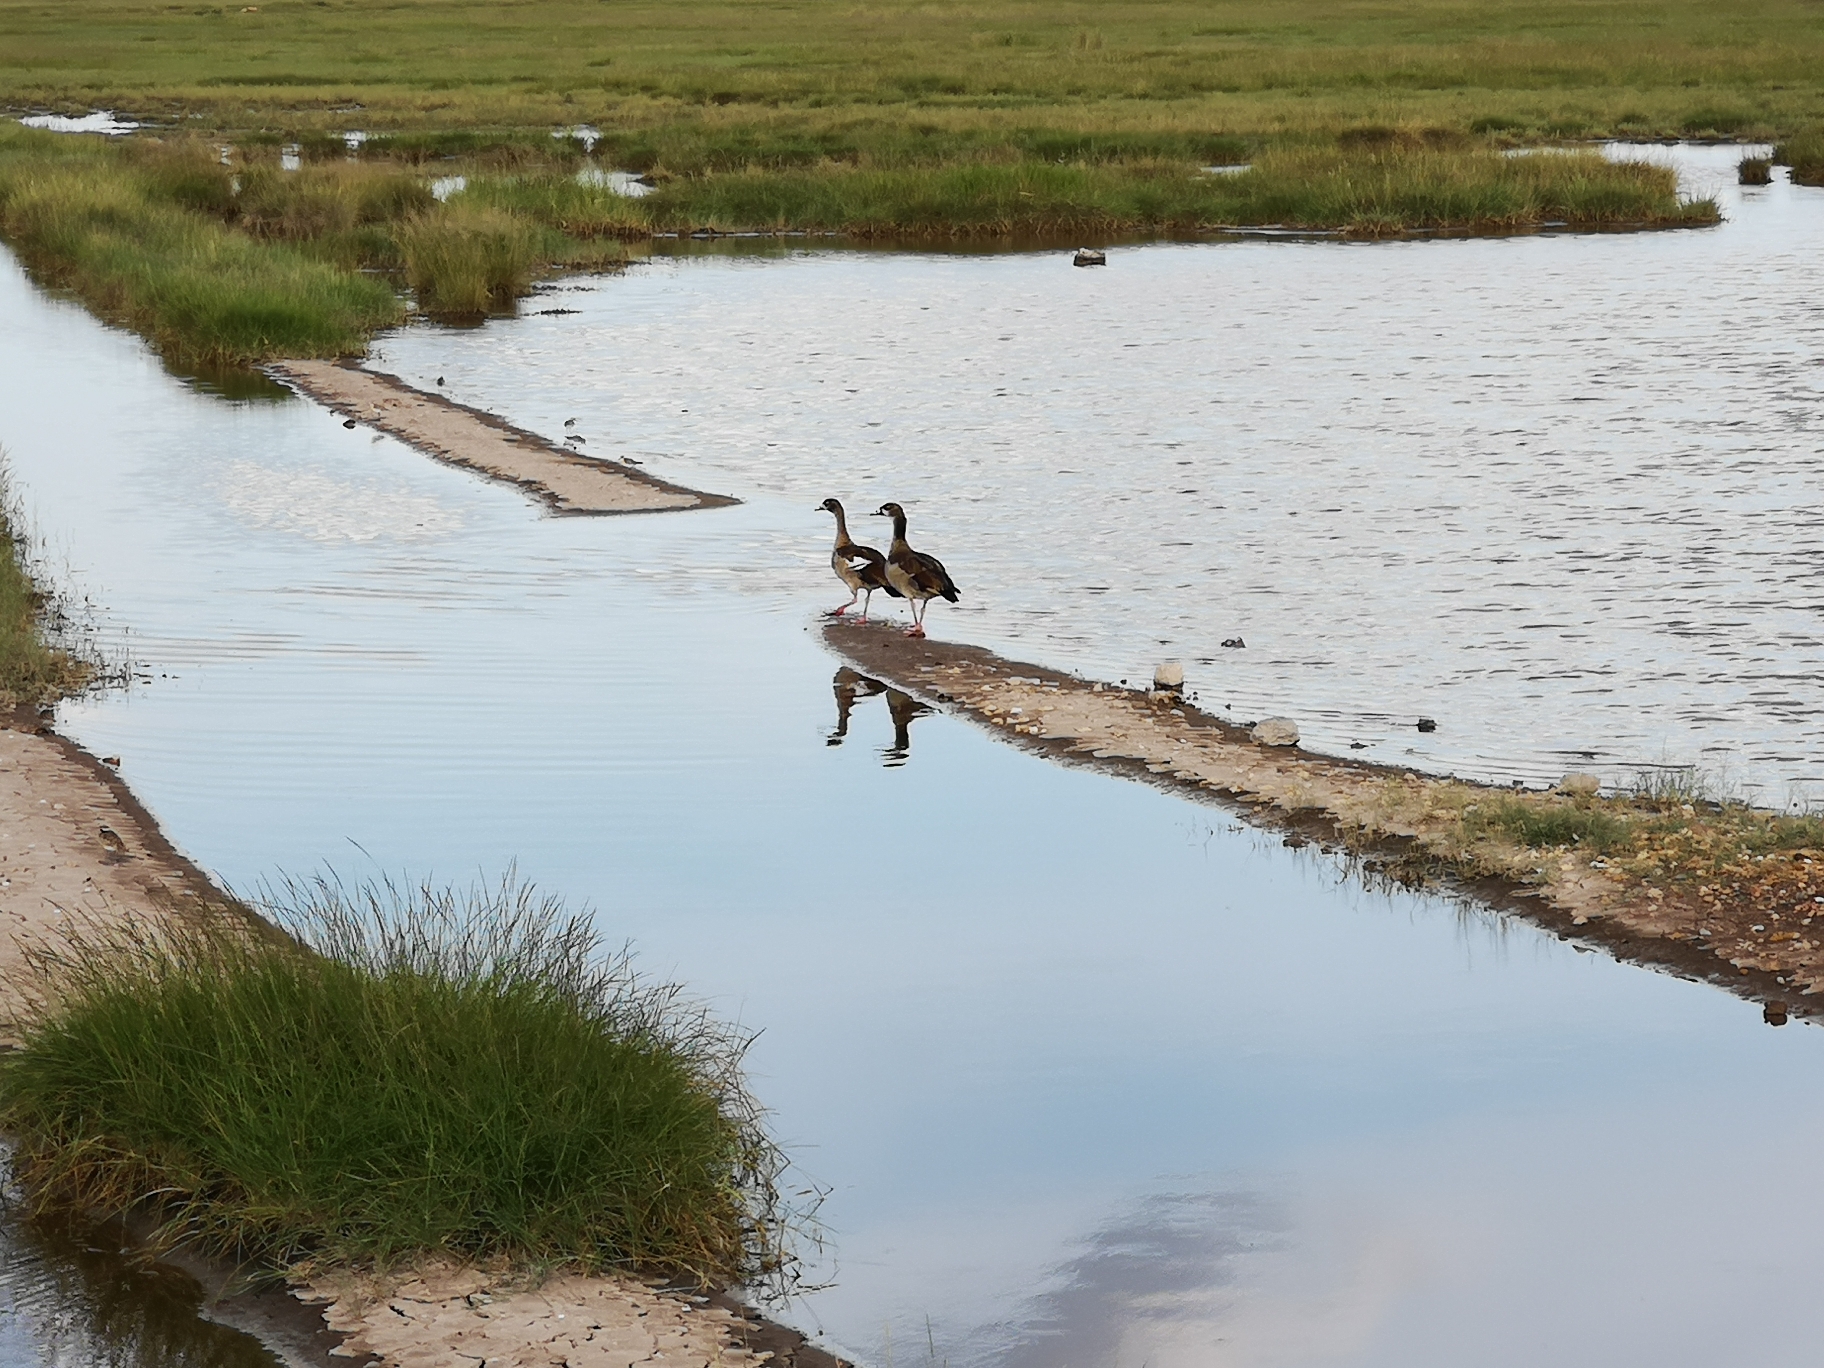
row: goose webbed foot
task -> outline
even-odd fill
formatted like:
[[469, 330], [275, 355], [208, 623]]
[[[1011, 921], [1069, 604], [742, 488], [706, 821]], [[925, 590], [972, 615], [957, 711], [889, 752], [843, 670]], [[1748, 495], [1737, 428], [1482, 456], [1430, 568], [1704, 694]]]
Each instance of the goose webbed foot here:
[[924, 638], [926, 634], [921, 624], [915, 624], [905, 630], [904, 635], [908, 637], [919, 638]]

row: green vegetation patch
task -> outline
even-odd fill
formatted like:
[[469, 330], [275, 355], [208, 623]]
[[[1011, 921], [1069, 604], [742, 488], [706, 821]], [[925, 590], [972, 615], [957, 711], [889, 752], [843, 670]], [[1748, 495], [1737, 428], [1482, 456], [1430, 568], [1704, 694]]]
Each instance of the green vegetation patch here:
[[667, 180], [643, 205], [656, 224], [682, 229], [825, 229], [870, 236], [950, 236], [1154, 233], [1248, 225], [1340, 230], [1371, 237], [1415, 230], [1510, 231], [1552, 222], [1578, 226], [1698, 224], [1716, 221], [1715, 203], [1681, 201], [1674, 172], [1643, 164], [1617, 164], [1593, 153], [1511, 157], [1483, 148], [1431, 148], [1392, 142], [1362, 146], [1268, 151], [1241, 173], [1212, 175], [1193, 165], [1146, 163], [983, 163], [926, 169], [825, 167], [799, 171], [755, 171]]
[[60, 608], [27, 571], [28, 548], [21, 511], [7, 485], [4, 451], [0, 449], [0, 707], [10, 708], [43, 704], [81, 689], [94, 675], [94, 664], [52, 644], [47, 638], [47, 620], [61, 616]]
[[719, 1282], [764, 1275], [782, 1263], [775, 1179], [780, 1162], [738, 1073], [746, 1038], [693, 1009], [670, 988], [641, 984], [623, 957], [603, 959], [592, 926], [511, 881], [485, 893], [412, 892], [320, 882], [285, 887], [269, 909], [290, 934], [213, 917], [175, 917], [156, 931], [100, 933], [55, 958], [44, 956], [45, 996], [19, 1050], [0, 1065], [0, 1123], [15, 1140], [13, 1166], [34, 1209], [81, 1207], [151, 1214], [213, 1250], [277, 1262], [382, 1261], [423, 1251], [683, 1273]]

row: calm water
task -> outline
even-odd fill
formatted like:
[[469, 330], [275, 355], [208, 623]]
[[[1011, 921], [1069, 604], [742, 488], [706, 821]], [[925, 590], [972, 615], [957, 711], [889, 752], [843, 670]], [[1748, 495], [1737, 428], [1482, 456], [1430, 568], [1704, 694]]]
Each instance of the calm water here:
[[[1368, 891], [1335, 865], [1170, 794], [1045, 764], [942, 714], [920, 716], [839, 676], [809, 624], [832, 598], [816, 504], [870, 421], [908, 423], [966, 320], [998, 298], [1046, 310], [1062, 415], [1100, 413], [1098, 432], [1174, 424], [1185, 391], [1163, 384], [1148, 410], [1121, 377], [1063, 378], [1091, 332], [1107, 357], [1159, 326], [1138, 314], [1137, 272], [1199, 291], [1222, 269], [1269, 279], [1267, 247], [1124, 251], [1101, 276], [1039, 258], [831, 257], [673, 262], [569, 296], [585, 314], [394, 340], [391, 353], [538, 427], [580, 413], [587, 436], [659, 421], [656, 370], [676, 369], [675, 474], [747, 497], [743, 506], [670, 518], [564, 519], [300, 403], [229, 402], [166, 376], [137, 343], [0, 271], [0, 438], [56, 566], [96, 604], [104, 636], [130, 650], [146, 683], [63, 710], [62, 726], [121, 766], [177, 843], [232, 884], [321, 865], [463, 879], [508, 865], [596, 909], [606, 932], [757, 1030], [753, 1078], [806, 1176], [827, 1186], [827, 1289], [784, 1312], [866, 1365], [1183, 1365], [1694, 1365], [1803, 1361], [1816, 1344], [1814, 1276], [1789, 1241], [1824, 1214], [1812, 1153], [1824, 1119], [1824, 1033], [1761, 1026], [1758, 1011], [1713, 989], [1626, 967], [1438, 898]], [[1289, 311], [1358, 269], [1419, 300], [1425, 274], [1471, 250], [1553, 254], [1566, 278], [1640, 282], [1666, 251], [1729, 251], [1735, 226], [1711, 235], [1359, 248], [1275, 244]], [[1039, 602], [1005, 539], [1034, 546], [1037, 488], [967, 501], [935, 457], [917, 509], [970, 592], [957, 634], [1010, 641], [1021, 601]], [[1151, 661], [1151, 605], [1168, 631], [1192, 631], [1164, 591], [1086, 598], [1079, 634], [1028, 624], [1024, 650], [1051, 658]], [[1128, 564], [1139, 515], [1123, 505], [1034, 564], [1068, 584], [1078, 555]], [[991, 450], [974, 368], [957, 365], [955, 407], [924, 412], [928, 448]], [[1266, 670], [1279, 617], [1238, 615], [1268, 591], [1205, 596], [1250, 645], [1222, 668]], [[1548, 308], [1503, 403], [1563, 365]], [[1450, 539], [1393, 523], [1419, 598]], [[1632, 724], [1684, 727], [1677, 690], [1640, 678]], [[1398, 660], [1350, 665], [1360, 682], [1457, 660], [1415, 634]], [[843, 480], [857, 495], [910, 454], [900, 427]], [[777, 282], [794, 282], [761, 357], [740, 344]], [[1373, 451], [1431, 451], [1433, 482], [1463, 478], [1392, 416]], [[1613, 556], [1576, 611], [1625, 598], [1633, 562]], [[1800, 461], [1793, 445], [1767, 456], [1768, 537], [1784, 526], [1773, 495]], [[1786, 294], [1759, 313], [1766, 348], [1797, 346]], [[983, 489], [1014, 490], [1019, 443], [983, 455]], [[1372, 435], [1366, 403], [1338, 373], [1336, 426]], [[872, 397], [805, 398], [816, 378], [863, 373]], [[1281, 398], [1288, 439], [1317, 442], [1321, 414]], [[1213, 447], [1198, 415], [1202, 461], [1264, 460], [1266, 444]], [[808, 315], [828, 320], [830, 355], [798, 365]], [[1156, 436], [1120, 447], [1137, 487], [1158, 457]], [[1263, 496], [1253, 517], [1263, 556], [1287, 550]], [[888, 326], [922, 289], [930, 332]], [[1560, 566], [1545, 554], [1528, 569], [1541, 605]], [[1359, 499], [1390, 508], [1395, 497], [1364, 467]], [[1083, 529], [1081, 486], [1047, 515]], [[1312, 360], [1284, 393], [1308, 396], [1325, 371]], [[1566, 418], [1556, 441], [1610, 449]], [[13, 1320], [42, 1361], [75, 1363]], [[1208, 374], [1251, 375], [1257, 347]], [[1790, 190], [1775, 186], [1761, 208], [1794, 215]], [[1389, 353], [1369, 347], [1352, 364], [1380, 375]], [[1461, 741], [1466, 716], [1426, 702]], [[1487, 316], [1523, 334], [1522, 305]], [[667, 301], [696, 325], [660, 325]]]
[[[941, 553], [966, 594], [941, 631], [1108, 677], [1136, 674], [1167, 654], [1184, 657], [1191, 686], [1241, 719], [1287, 713], [1316, 747], [1501, 781], [1552, 781], [1573, 767], [1628, 783], [1646, 766], [1695, 764], [1711, 779], [1774, 806], [1824, 797], [1823, 612], [1824, 326], [1814, 282], [1824, 243], [1824, 189], [1733, 186], [1738, 147], [1629, 150], [1680, 164], [1693, 191], [1718, 194], [1729, 220], [1714, 231], [1371, 244], [1255, 242], [1118, 249], [1105, 270], [1071, 270], [1066, 253], [966, 257], [742, 247], [749, 254], [658, 259], [620, 279], [570, 284], [556, 302], [578, 312], [474, 331], [410, 330], [380, 347], [378, 363], [557, 437], [573, 416], [592, 453], [628, 453], [682, 481], [811, 507], [832, 492], [865, 512], [891, 497], [911, 510], [914, 542]], [[817, 563], [821, 513], [769, 523], [740, 554], [781, 574]]]

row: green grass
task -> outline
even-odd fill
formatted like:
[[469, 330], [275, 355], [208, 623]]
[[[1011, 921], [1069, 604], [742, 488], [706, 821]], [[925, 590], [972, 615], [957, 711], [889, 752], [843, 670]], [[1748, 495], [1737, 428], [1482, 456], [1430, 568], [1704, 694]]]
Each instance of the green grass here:
[[94, 664], [51, 643], [49, 626], [63, 615], [59, 606], [34, 580], [27, 568], [29, 548], [20, 505], [12, 496], [7, 474], [4, 449], [0, 449], [0, 708], [41, 705], [80, 690], [94, 676]]
[[0, 104], [116, 107], [167, 117], [196, 113], [212, 128], [302, 133], [351, 127], [444, 137], [448, 130], [549, 128], [589, 120], [677, 171], [810, 162], [895, 148], [933, 162], [1039, 139], [1140, 139], [1142, 160], [1161, 155], [1160, 140], [1236, 137], [1257, 140], [1365, 124], [1421, 124], [1469, 132], [1473, 124], [1521, 140], [1604, 135], [1764, 135], [1824, 119], [1824, 12], [1807, 0], [1502, 0], [1405, 0], [1392, 6], [1356, 0], [1070, 0], [1038, 7], [1025, 0], [956, 0], [838, 5], [810, 0], [524, 0], [507, 6], [488, 0], [263, 0], [251, 14], [238, 4], [170, 4], [165, 0], [0, 0]]
[[1498, 799], [1480, 804], [1465, 820], [1466, 833], [1472, 837], [1488, 834], [1500, 834], [1528, 848], [1540, 849], [1575, 845], [1597, 854], [1618, 848], [1629, 839], [1631, 821], [1600, 804], [1562, 799]]
[[47, 965], [46, 997], [18, 1052], [0, 1064], [0, 1123], [15, 1142], [13, 1165], [33, 1208], [145, 1212], [210, 1249], [278, 1263], [390, 1260], [423, 1252], [690, 1274], [717, 1282], [765, 1274], [781, 1263], [779, 1210], [772, 1182], [779, 1160], [737, 1071], [746, 1039], [689, 1007], [672, 989], [639, 983], [623, 958], [603, 958], [591, 927], [514, 883], [467, 895], [318, 883], [285, 887], [268, 911], [292, 937], [211, 917], [177, 921], [161, 934], [99, 933]]

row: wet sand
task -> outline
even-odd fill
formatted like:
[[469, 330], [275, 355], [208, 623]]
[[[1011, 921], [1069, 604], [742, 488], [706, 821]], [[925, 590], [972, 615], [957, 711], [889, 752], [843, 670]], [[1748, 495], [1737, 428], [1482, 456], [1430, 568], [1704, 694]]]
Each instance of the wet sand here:
[[[1218, 800], [1260, 825], [1285, 830], [1287, 844], [1315, 844], [1359, 857], [1365, 872], [1409, 883], [1443, 880], [1568, 939], [1602, 948], [1621, 959], [1713, 982], [1766, 1005], [1769, 1022], [1824, 1012], [1824, 927], [1800, 926], [1799, 908], [1618, 877], [1600, 860], [1566, 850], [1464, 849], [1459, 838], [1464, 807], [1508, 791], [1257, 742], [1249, 730], [1204, 712], [1176, 694], [1111, 685], [1000, 657], [984, 648], [904, 637], [898, 624], [831, 621], [824, 626], [824, 641], [859, 670], [940, 708], [967, 716], [1061, 763], [1087, 765]], [[1782, 852], [1780, 859], [1806, 860], [1796, 882], [1786, 870], [1784, 888], [1798, 887], [1803, 899], [1824, 894], [1824, 852]], [[1795, 913], [1780, 931], [1775, 911]]]
[[110, 766], [40, 725], [34, 714], [24, 711], [0, 720], [0, 996], [0, 1047], [13, 1048], [28, 972], [24, 950], [32, 944], [55, 945], [74, 924], [118, 917], [154, 918], [166, 907], [220, 897], [208, 880], [170, 845], [149, 815]]
[[670, 511], [730, 505], [738, 500], [674, 485], [629, 465], [581, 456], [495, 416], [418, 389], [393, 376], [366, 370], [351, 363], [295, 360], [269, 364], [266, 373], [349, 419], [389, 434], [434, 457], [516, 485], [538, 496], [557, 513], [595, 515]]
[[[321, 1310], [322, 1324], [311, 1334], [266, 1291], [209, 1298], [211, 1317], [254, 1333], [292, 1363], [366, 1363], [402, 1368], [484, 1359], [523, 1368], [620, 1368], [649, 1363], [688, 1368], [772, 1361], [801, 1368], [840, 1368], [840, 1361], [788, 1329], [757, 1318], [730, 1298], [665, 1291], [633, 1278], [559, 1274], [534, 1287], [457, 1265], [436, 1265], [387, 1284], [356, 1274], [326, 1275], [293, 1294]], [[186, 914], [227, 912], [233, 904], [170, 843], [112, 766], [51, 731], [30, 711], [0, 718], [0, 1011], [0, 1048], [18, 1048], [18, 1022], [30, 983], [29, 948], [56, 944], [72, 926], [132, 920], [155, 923], [179, 908]], [[206, 1286], [230, 1283], [229, 1271], [179, 1259]], [[321, 1344], [340, 1345], [329, 1359]]]

